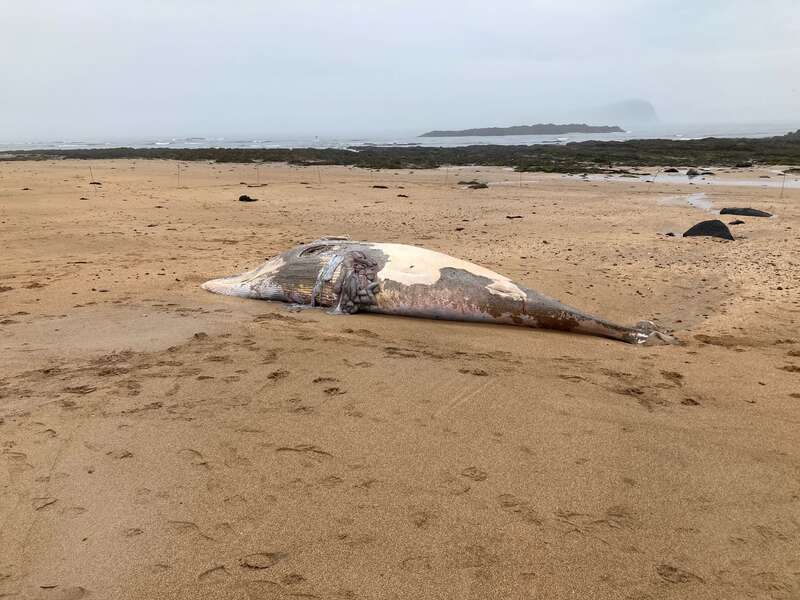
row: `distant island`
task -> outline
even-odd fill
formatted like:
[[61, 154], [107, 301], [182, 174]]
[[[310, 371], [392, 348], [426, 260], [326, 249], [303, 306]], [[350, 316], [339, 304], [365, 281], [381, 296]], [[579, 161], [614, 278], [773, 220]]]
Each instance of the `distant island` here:
[[625, 131], [618, 126], [594, 126], [583, 123], [559, 124], [548, 123], [544, 124], [524, 125], [505, 127], [476, 128], [461, 130], [437, 130], [426, 132], [418, 137], [456, 137], [479, 136], [541, 135], [555, 135], [571, 133], [620, 133]]

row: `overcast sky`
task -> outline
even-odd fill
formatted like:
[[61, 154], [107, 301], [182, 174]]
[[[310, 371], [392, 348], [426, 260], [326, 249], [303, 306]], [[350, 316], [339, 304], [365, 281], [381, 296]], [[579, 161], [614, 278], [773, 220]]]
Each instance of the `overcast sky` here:
[[357, 135], [553, 121], [575, 116], [576, 109], [632, 98], [649, 99], [665, 122], [755, 122], [800, 120], [800, 18], [798, 0], [516, 0], [423, 0], [319, 1], [245, 0], [0, 0], [0, 141], [103, 137], [191, 135]]

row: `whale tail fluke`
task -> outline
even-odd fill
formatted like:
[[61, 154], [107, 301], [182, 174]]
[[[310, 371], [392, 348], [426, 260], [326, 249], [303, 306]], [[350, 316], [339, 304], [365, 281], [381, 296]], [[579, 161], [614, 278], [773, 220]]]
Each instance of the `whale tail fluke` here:
[[653, 322], [645, 320], [639, 322], [632, 328], [632, 332], [630, 338], [625, 340], [635, 344], [646, 346], [663, 345], [675, 345], [680, 342], [673, 336], [665, 332]]
[[249, 285], [245, 285], [245, 278], [241, 276], [233, 276], [209, 280], [201, 284], [201, 288], [211, 292], [223, 295], [242, 297], [256, 297]]

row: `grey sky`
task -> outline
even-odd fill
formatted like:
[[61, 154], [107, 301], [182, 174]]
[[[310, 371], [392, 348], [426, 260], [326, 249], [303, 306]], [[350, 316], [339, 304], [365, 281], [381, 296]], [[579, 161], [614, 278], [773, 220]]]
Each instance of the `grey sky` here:
[[150, 135], [346, 135], [539, 122], [577, 117], [575, 109], [631, 98], [650, 99], [664, 122], [756, 122], [800, 119], [800, 23], [797, 0], [666, 0], [428, 1], [176, 0], [0, 0], [0, 141]]

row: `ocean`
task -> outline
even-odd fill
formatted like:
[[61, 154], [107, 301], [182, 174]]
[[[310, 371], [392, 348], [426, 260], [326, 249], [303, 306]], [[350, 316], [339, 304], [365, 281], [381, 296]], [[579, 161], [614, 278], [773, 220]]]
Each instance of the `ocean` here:
[[589, 134], [535, 135], [454, 137], [419, 137], [412, 134], [400, 135], [346, 136], [301, 136], [295, 137], [259, 135], [206, 136], [171, 136], [90, 138], [66, 140], [20, 140], [0, 142], [0, 151], [48, 149], [86, 149], [124, 147], [147, 148], [202, 148], [209, 147], [232, 148], [322, 148], [357, 149], [361, 147], [413, 146], [418, 147], [450, 147], [499, 144], [505, 145], [560, 144], [593, 140], [600, 141], [623, 141], [633, 139], [654, 139], [687, 140], [709, 137], [729, 138], [733, 137], [756, 138], [782, 135], [800, 128], [800, 121], [792, 123], [717, 124], [661, 124], [632, 127], [622, 133]]

